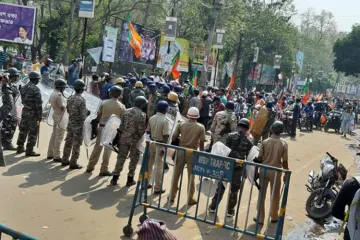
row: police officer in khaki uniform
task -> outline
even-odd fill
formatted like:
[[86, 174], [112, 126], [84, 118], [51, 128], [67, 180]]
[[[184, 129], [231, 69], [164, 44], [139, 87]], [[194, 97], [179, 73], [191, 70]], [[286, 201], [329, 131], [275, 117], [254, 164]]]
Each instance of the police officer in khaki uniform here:
[[[118, 86], [113, 86], [110, 90], [110, 99], [103, 101], [97, 113], [97, 117], [94, 121], [97, 125], [99, 122], [99, 127], [97, 133], [97, 139], [90, 158], [87, 168], [86, 172], [91, 173], [94, 169], [98, 162], [103, 148], [100, 144], [101, 136], [103, 128], [110, 117], [114, 114], [121, 118], [126, 110], [125, 106], [118, 100], [123, 90]], [[105, 147], [103, 155], [103, 161], [101, 167], [99, 176], [113, 176], [108, 170], [108, 166], [111, 154], [111, 150], [106, 148]]]
[[[165, 115], [167, 111], [169, 106], [167, 102], [163, 101], [159, 101], [157, 105], [157, 113], [149, 119], [149, 122], [146, 131], [150, 135], [150, 139], [154, 141], [163, 143], [167, 143], [170, 133], [169, 122]], [[161, 182], [163, 170], [163, 162], [164, 148], [161, 146], [157, 146], [154, 144], [150, 144], [150, 152], [148, 172], [150, 180], [152, 172], [153, 171], [154, 161], [156, 162], [155, 177], [155, 181], [154, 194], [164, 193], [166, 189], [161, 189]], [[150, 189], [153, 186], [149, 185], [149, 186]]]
[[[205, 134], [205, 130], [204, 126], [200, 124], [195, 121], [200, 117], [199, 110], [195, 107], [193, 107], [188, 110], [187, 116], [189, 120], [183, 123], [180, 123], [176, 128], [172, 140], [175, 141], [180, 135], [180, 141], [179, 146], [185, 148], [197, 150], [199, 146], [200, 151], [204, 151]], [[170, 200], [173, 202], [176, 196], [178, 189], [179, 179], [185, 163], [187, 164], [188, 178], [190, 182], [190, 190], [188, 198], [188, 205], [194, 205], [198, 203], [193, 197], [195, 190], [194, 176], [192, 175], [193, 159], [193, 153], [186, 153], [185, 160], [184, 157], [185, 151], [178, 151], [177, 160], [176, 160], [174, 176], [172, 187]]]
[[59, 128], [59, 124], [61, 120], [66, 108], [63, 93], [66, 87], [66, 83], [64, 79], [59, 79], [55, 81], [55, 89], [50, 97], [50, 103], [53, 110], [53, 118], [54, 122], [53, 127], [53, 132], [52, 132], [48, 148], [47, 159], [53, 159], [53, 161], [61, 163], [62, 162], [61, 155], [61, 144], [64, 138], [65, 131]]

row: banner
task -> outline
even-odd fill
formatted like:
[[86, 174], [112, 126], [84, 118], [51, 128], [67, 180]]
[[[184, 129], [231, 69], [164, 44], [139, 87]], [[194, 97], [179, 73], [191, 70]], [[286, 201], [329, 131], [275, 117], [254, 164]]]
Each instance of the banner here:
[[275, 77], [275, 70], [273, 66], [267, 65], [264, 64], [262, 68], [261, 75], [260, 84], [269, 85], [273, 85]]
[[106, 26], [105, 29], [105, 31], [103, 37], [103, 51], [102, 60], [105, 62], [114, 62], [116, 46], [117, 36], [118, 29]]
[[304, 52], [298, 51], [296, 53], [296, 62], [299, 67], [299, 73], [302, 73], [303, 68], [304, 56]]
[[248, 75], [248, 80], [252, 80], [257, 81], [260, 79], [260, 76], [262, 64], [256, 64], [255, 68], [251, 68]]
[[12, 4], [0, 3], [0, 41], [4, 41], [23, 44], [32, 45], [33, 41], [34, 31], [36, 12], [35, 8]]
[[171, 61], [175, 53], [179, 51], [181, 52], [179, 65], [177, 69], [182, 72], [188, 72], [189, 60], [189, 41], [181, 38], [176, 38], [176, 41], [170, 43], [170, 52], [168, 55], [168, 42], [164, 42], [164, 33], [162, 33], [161, 36], [159, 53], [157, 59], [157, 63], [156, 67], [161, 68], [167, 71], [170, 70], [171, 65]]
[[160, 36], [160, 31], [148, 29], [140, 25], [132, 23], [136, 31], [140, 36], [142, 40], [141, 49], [141, 54], [140, 58], [136, 58], [134, 51], [130, 45], [128, 40], [128, 36], [129, 30], [127, 21], [122, 21], [122, 28], [120, 41], [119, 54], [119, 60], [129, 62], [135, 62], [153, 65], [157, 64], [156, 63], [156, 58], [157, 46]]
[[89, 54], [93, 59], [96, 63], [97, 64], [99, 64], [100, 60], [101, 53], [103, 48], [102, 47], [99, 47], [95, 48], [87, 49], [87, 51]]
[[95, 0], [80, 0], [79, 9], [79, 17], [86, 18], [94, 18], [95, 2]]
[[204, 64], [204, 60], [206, 56], [206, 48], [202, 46], [193, 46], [191, 50], [191, 54], [192, 64], [199, 65], [203, 66], [202, 65]]

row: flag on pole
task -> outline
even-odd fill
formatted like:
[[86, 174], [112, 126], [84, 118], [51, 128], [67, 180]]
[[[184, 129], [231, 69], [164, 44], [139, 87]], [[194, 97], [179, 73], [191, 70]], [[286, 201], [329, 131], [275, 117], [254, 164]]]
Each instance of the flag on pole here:
[[135, 53], [136, 58], [140, 58], [141, 54], [141, 48], [142, 40], [140, 36], [136, 31], [134, 27], [131, 22], [131, 16], [130, 11], [127, 16], [128, 28], [129, 28], [128, 35], [128, 41], [130, 45], [133, 49]]
[[310, 97], [309, 82], [306, 82], [306, 83], [303, 88], [302, 90], [302, 94], [306, 94], [305, 95], [302, 99], [302, 103], [305, 104], [309, 101]]
[[196, 68], [193, 74], [193, 76], [191, 82], [192, 86], [195, 88], [197, 87], [198, 83], [198, 69]]
[[228, 89], [233, 89], [235, 84], [235, 73], [233, 73], [231, 79], [231, 80], [228, 86]]
[[172, 61], [172, 68], [171, 72], [174, 79], [178, 79], [180, 76], [180, 71], [178, 71], [178, 68], [177, 70], [179, 64], [180, 58], [180, 53], [181, 51], [180, 50], [173, 56]]

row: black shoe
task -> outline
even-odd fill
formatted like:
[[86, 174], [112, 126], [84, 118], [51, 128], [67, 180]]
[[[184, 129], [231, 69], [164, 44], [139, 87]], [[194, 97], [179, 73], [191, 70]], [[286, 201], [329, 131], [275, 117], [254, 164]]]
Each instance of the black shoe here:
[[255, 216], [253, 219], [254, 222], [259, 224], [262, 225], [265, 223], [258, 222], [257, 218]]
[[[53, 159], [54, 162], [58, 163], [62, 163], [63, 162], [61, 158], [57, 159]], [[49, 158], [48, 157], [48, 159], [49, 159]]]
[[228, 210], [227, 215], [225, 215], [229, 218], [233, 218], [235, 215], [235, 211], [233, 210]]
[[214, 208], [210, 205], [208, 208], [208, 211], [211, 213], [215, 213], [216, 212], [216, 208]]
[[54, 158], [55, 157], [49, 157], [48, 155], [47, 159], [50, 160]]
[[69, 166], [70, 164], [70, 162], [68, 161], [62, 161], [62, 164], [60, 165], [65, 166]]
[[169, 167], [167, 163], [165, 163], [164, 169], [167, 170], [169, 170]]
[[126, 185], [127, 186], [129, 187], [134, 185], [137, 183], [135, 182], [133, 177], [128, 176], [127, 182]]
[[92, 173], [94, 171], [89, 169], [88, 169], [87, 168], [86, 173]]
[[166, 192], [166, 189], [163, 189], [159, 191], [154, 191], [153, 194], [156, 195], [162, 194]]
[[70, 165], [69, 168], [71, 170], [82, 169], [83, 167], [81, 165], [77, 164], [73, 165]]
[[24, 152], [25, 152], [25, 150], [23, 146], [18, 146], [17, 149], [17, 153], [20, 154]]
[[110, 183], [112, 184], [110, 185], [116, 186], [117, 184], [118, 178], [119, 180], [119, 175], [114, 175], [112, 178]]
[[100, 173], [99, 175], [100, 177], [113, 176], [112, 173], [111, 174], [108, 170], [107, 172]]
[[35, 152], [36, 151], [26, 151], [26, 152], [25, 156], [32, 157], [36, 157], [40, 156], [40, 154]]
[[148, 187], [146, 188], [151, 189], [153, 186], [150, 184], [148, 184]]
[[11, 143], [9, 144], [4, 144], [3, 146], [3, 150], [13, 151], [17, 151], [17, 148], [12, 145], [14, 144]]

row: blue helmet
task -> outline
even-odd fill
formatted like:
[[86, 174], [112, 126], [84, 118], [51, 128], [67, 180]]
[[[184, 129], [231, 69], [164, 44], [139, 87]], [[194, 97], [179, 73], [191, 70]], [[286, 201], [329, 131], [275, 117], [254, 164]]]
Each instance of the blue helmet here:
[[170, 90], [169, 86], [165, 85], [163, 87], [162, 85], [162, 89], [161, 87], [163, 93], [167, 94], [171, 91]]
[[173, 91], [174, 86], [172, 84], [168, 83], [167, 85], [170, 89], [170, 91]]
[[149, 89], [156, 89], [156, 85], [153, 83], [147, 85]]
[[182, 92], [182, 87], [180, 86], [175, 86], [174, 88], [174, 92], [178, 93]]
[[157, 105], [157, 111], [162, 113], [166, 113], [169, 106], [167, 102], [165, 101], [159, 101]]
[[147, 78], [142, 78], [141, 81], [144, 85], [148, 83], [148, 82]]
[[233, 111], [235, 107], [235, 106], [234, 102], [230, 101], [228, 101], [225, 106], [226, 108], [227, 109]]
[[130, 78], [130, 82], [132, 85], [136, 85], [135, 84], [137, 81], [138, 80], [134, 77], [132, 77]]

